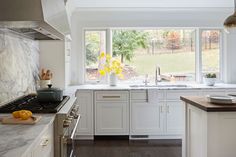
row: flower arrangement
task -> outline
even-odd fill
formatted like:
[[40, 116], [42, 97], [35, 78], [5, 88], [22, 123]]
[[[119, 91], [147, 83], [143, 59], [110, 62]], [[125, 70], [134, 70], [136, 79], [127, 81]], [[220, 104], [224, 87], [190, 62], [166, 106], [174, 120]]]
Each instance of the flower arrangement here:
[[104, 52], [102, 52], [99, 57], [99, 58], [101, 65], [102, 68], [99, 70], [99, 74], [102, 76], [105, 76], [107, 74], [114, 74], [120, 78], [121, 79], [125, 78], [124, 77], [122, 73], [123, 71], [123, 67], [120, 61], [116, 59], [111, 57], [111, 55], [107, 54]]

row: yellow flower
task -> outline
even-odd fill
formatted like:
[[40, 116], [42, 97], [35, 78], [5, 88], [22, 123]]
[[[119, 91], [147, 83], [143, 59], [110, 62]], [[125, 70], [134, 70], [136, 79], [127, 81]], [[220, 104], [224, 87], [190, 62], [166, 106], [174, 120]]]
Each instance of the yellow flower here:
[[104, 68], [105, 72], [110, 73], [111, 72], [111, 68], [110, 68], [106, 66]]
[[99, 70], [99, 72], [101, 76], [105, 76], [106, 75], [106, 71], [104, 70]]
[[115, 68], [115, 73], [118, 75], [122, 73], [122, 69], [118, 68], [116, 70]]
[[121, 79], [124, 79], [124, 75], [122, 73], [117, 76]]
[[99, 57], [100, 59], [105, 57], [105, 52], [101, 52], [100, 56]]
[[108, 54], [106, 56], [107, 61], [110, 61], [111, 60], [111, 56], [112, 55]]

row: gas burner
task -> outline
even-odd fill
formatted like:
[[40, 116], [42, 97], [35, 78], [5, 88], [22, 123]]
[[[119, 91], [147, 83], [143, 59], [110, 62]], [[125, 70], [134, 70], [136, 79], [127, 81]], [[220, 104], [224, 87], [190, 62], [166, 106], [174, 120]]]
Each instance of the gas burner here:
[[61, 108], [69, 99], [71, 97], [67, 96], [64, 96], [62, 101], [58, 102], [42, 102], [38, 101], [37, 96], [35, 95], [28, 95], [24, 97], [23, 97], [9, 103], [4, 105], [5, 106], [0, 107], [0, 113], [9, 113], [13, 112], [17, 110], [21, 110], [23, 109], [32, 111], [34, 113], [57, 113]]

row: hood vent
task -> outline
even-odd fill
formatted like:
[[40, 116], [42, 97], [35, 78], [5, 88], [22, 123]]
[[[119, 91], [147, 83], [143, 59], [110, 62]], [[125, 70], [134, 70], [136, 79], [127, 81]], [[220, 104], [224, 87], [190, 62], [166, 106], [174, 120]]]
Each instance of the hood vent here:
[[63, 0], [7, 0], [0, 0], [0, 29], [7, 29], [16, 34], [35, 40], [65, 40], [65, 35], [70, 34], [70, 30], [69, 26], [67, 12], [66, 14], [65, 1]]

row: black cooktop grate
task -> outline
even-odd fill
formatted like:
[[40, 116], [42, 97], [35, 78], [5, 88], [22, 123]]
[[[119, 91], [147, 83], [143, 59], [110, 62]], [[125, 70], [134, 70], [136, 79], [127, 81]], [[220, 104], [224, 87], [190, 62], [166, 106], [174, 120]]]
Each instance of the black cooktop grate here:
[[23, 97], [11, 102], [4, 105], [0, 107], [0, 113], [11, 113], [15, 111], [24, 109], [25, 110], [29, 110], [34, 113], [57, 113], [69, 99], [71, 97], [67, 96], [64, 96], [62, 101], [56, 102], [42, 102], [38, 101], [37, 96], [35, 95], [28, 95], [24, 97]]

